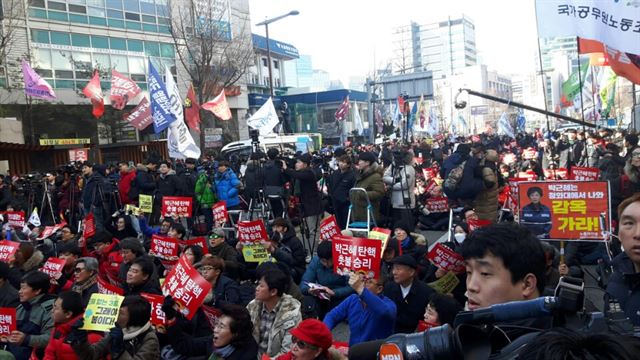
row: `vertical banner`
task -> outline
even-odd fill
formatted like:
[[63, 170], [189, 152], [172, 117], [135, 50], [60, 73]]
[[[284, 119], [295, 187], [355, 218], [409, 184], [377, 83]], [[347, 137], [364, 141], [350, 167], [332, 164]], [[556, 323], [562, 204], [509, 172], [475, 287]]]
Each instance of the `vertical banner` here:
[[9, 336], [12, 332], [17, 330], [16, 313], [16, 308], [11, 308], [5, 307], [7, 308], [0, 308], [0, 337], [5, 337]]
[[332, 215], [322, 220], [320, 224], [320, 241], [330, 241], [334, 236], [342, 234], [336, 220], [335, 215]]
[[519, 190], [519, 222], [531, 230], [539, 239], [560, 240], [604, 240], [608, 231], [610, 231], [610, 211], [608, 182], [566, 181], [524, 182], [518, 184]]
[[380, 265], [382, 253], [382, 242], [376, 239], [358, 238], [339, 236], [335, 236], [332, 241], [334, 272], [340, 275], [348, 275], [352, 272], [360, 273], [364, 274], [366, 278], [370, 278], [378, 279], [380, 272]]
[[229, 219], [228, 213], [226, 205], [226, 201], [223, 200], [216, 203], [212, 206], [212, 212], [216, 227], [220, 227], [227, 223]]
[[206, 296], [211, 290], [211, 284], [203, 278], [193, 266], [183, 256], [179, 260], [177, 264], [166, 277], [162, 290], [164, 295], [170, 295], [181, 308], [180, 312], [190, 321], [196, 313], [198, 309], [203, 303]]
[[192, 213], [193, 199], [192, 197], [183, 197], [167, 196], [163, 196], [162, 201], [162, 209], [161, 214], [165, 217], [170, 217], [175, 214], [181, 217], [190, 217]]
[[91, 296], [84, 314], [84, 326], [80, 329], [92, 331], [108, 331], [115, 326], [118, 316], [120, 305], [124, 299], [124, 296], [95, 293], [91, 295]]

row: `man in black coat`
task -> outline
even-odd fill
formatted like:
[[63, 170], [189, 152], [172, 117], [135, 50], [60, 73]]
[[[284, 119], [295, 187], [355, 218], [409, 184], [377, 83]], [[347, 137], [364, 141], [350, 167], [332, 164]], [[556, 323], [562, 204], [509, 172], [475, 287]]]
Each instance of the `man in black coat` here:
[[584, 147], [584, 142], [577, 139], [577, 133], [575, 129], [569, 129], [558, 143], [556, 147], [560, 157], [559, 163], [559, 167], [568, 169], [581, 163]]
[[384, 295], [390, 298], [396, 304], [397, 310], [397, 314], [395, 328], [395, 333], [411, 333], [415, 332], [419, 320], [423, 318], [424, 313], [432, 295], [436, 292], [422, 281], [418, 280], [417, 263], [415, 259], [410, 255], [401, 255], [392, 260], [393, 268], [392, 270], [394, 282], [387, 285], [384, 290]]
[[336, 219], [340, 229], [345, 229], [347, 220], [349, 206], [350, 204], [349, 192], [351, 188], [353, 188], [356, 182], [356, 177], [355, 172], [352, 167], [352, 163], [351, 158], [347, 155], [343, 155], [338, 158], [338, 170], [332, 173], [329, 179], [329, 185], [328, 189]]
[[271, 195], [279, 195], [284, 202], [279, 199], [270, 199], [270, 203], [272, 211], [275, 217], [283, 216], [283, 213], [286, 209], [282, 206], [288, 202], [288, 193], [284, 187], [289, 178], [284, 174], [281, 161], [276, 160], [279, 154], [278, 149], [272, 148], [267, 151], [268, 160], [264, 163], [263, 170], [264, 192], [267, 197]]
[[276, 261], [286, 264], [290, 270], [291, 276], [296, 283], [300, 283], [301, 278], [305, 271], [306, 266], [305, 259], [305, 251], [302, 243], [296, 235], [294, 227], [286, 220], [282, 218], [275, 218], [273, 225], [273, 235], [270, 241], [265, 244], [266, 249]]

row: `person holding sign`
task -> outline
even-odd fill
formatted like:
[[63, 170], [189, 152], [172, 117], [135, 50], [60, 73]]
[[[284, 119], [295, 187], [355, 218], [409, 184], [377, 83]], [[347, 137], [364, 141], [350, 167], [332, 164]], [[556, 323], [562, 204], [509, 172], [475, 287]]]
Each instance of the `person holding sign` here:
[[141, 292], [153, 294], [162, 294], [157, 280], [153, 277], [155, 270], [153, 262], [148, 257], [138, 257], [132, 261], [127, 273], [126, 279], [126, 283], [123, 287], [125, 295], [139, 295]]
[[212, 289], [207, 295], [204, 300], [204, 304], [218, 307], [222, 304], [228, 303], [237, 304], [241, 303], [240, 288], [238, 283], [224, 275], [223, 275], [225, 263], [221, 258], [214, 256], [207, 256], [194, 266], [200, 275], [206, 280], [211, 283]]
[[275, 219], [273, 223], [273, 235], [269, 241], [263, 243], [266, 249], [276, 261], [285, 263], [289, 266], [292, 277], [296, 283], [299, 283], [301, 278], [304, 273], [306, 265], [305, 258], [305, 250], [303, 245], [296, 235], [295, 228], [286, 220], [280, 217]]
[[541, 199], [543, 195], [543, 190], [539, 187], [536, 186], [528, 188], [527, 192], [527, 196], [531, 202], [522, 208], [521, 215], [521, 219], [520, 223], [530, 229], [538, 238], [543, 239], [548, 238], [552, 225], [551, 211], [547, 206], [541, 203]]

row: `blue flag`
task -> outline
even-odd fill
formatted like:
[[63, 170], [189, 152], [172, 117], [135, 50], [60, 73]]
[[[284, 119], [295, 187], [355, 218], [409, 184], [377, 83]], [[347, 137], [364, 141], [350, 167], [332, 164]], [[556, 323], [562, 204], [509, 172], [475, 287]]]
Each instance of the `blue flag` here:
[[497, 130], [498, 135], [505, 135], [511, 138], [515, 139], [515, 135], [511, 124], [506, 113], [504, 111], [498, 121], [498, 132]]
[[525, 132], [526, 120], [522, 109], [520, 109], [518, 113], [517, 122], [518, 133], [519, 132]]
[[411, 115], [409, 115], [409, 122], [408, 131], [412, 132], [413, 130], [413, 125], [416, 121], [416, 115], [418, 112], [418, 103], [416, 100], [413, 104], [413, 106], [411, 109]]
[[176, 117], [171, 110], [171, 105], [166, 86], [163, 82], [161, 77], [150, 61], [149, 62], [149, 76], [148, 87], [150, 95], [150, 101], [151, 105], [154, 129], [155, 133], [157, 134], [166, 129], [172, 122], [176, 120]]

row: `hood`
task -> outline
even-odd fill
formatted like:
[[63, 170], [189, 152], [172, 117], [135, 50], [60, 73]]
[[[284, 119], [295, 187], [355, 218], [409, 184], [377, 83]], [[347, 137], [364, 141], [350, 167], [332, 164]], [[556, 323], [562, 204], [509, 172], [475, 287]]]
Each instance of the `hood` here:
[[372, 163], [366, 170], [358, 172], [358, 179], [364, 179], [368, 177], [376, 172], [380, 172], [379, 171], [380, 166], [376, 163]]

